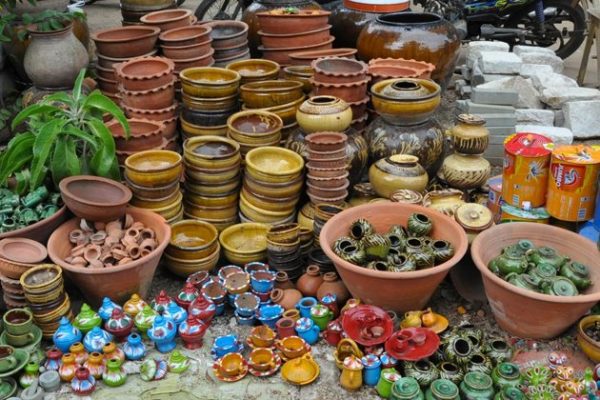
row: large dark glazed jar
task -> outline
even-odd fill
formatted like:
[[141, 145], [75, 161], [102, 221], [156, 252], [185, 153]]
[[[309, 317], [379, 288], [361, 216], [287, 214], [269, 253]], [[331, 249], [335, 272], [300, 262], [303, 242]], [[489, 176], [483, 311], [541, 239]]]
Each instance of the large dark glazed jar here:
[[250, 51], [253, 57], [260, 57], [260, 52], [257, 51], [258, 47], [261, 43], [258, 33], [260, 29], [256, 13], [279, 8], [292, 7], [300, 9], [321, 9], [320, 5], [315, 1], [311, 0], [254, 0], [249, 7], [244, 10], [242, 17], [242, 21], [248, 24], [249, 28], [248, 37]]
[[460, 41], [458, 34], [453, 25], [440, 16], [430, 13], [403, 12], [384, 15], [380, 16], [364, 27], [359, 36], [357, 46], [359, 58], [366, 61], [376, 58], [385, 57], [412, 59], [433, 63], [436, 67], [432, 75], [432, 79], [439, 83], [445, 88], [454, 70], [459, 53]]
[[410, 1], [396, 1], [390, 4], [389, 1], [381, 1], [382, 4], [374, 4], [357, 1], [347, 0], [343, 0], [343, 2], [333, 2], [341, 4], [331, 9], [332, 13], [330, 20], [332, 26], [331, 33], [335, 38], [334, 47], [341, 47], [356, 48], [358, 38], [361, 31], [368, 23], [385, 14], [403, 11], [409, 7]]

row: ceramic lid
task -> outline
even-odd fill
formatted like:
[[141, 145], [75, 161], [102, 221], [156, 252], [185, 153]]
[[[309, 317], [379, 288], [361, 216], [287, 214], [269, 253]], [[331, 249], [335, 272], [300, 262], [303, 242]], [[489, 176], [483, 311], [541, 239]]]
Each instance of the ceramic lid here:
[[309, 318], [304, 317], [299, 319], [296, 322], [296, 330], [300, 332], [304, 332], [310, 329], [311, 329], [314, 324], [312, 320]]
[[470, 125], [483, 125], [487, 122], [483, 118], [477, 115], [463, 113], [465, 114], [459, 114], [457, 117], [457, 121]]
[[420, 392], [420, 387], [418, 383], [415, 378], [409, 377], [404, 377], [399, 379], [393, 384], [392, 391], [393, 393], [398, 394], [402, 396], [401, 398], [408, 398], [412, 396], [417, 396]]
[[563, 161], [579, 164], [596, 164], [600, 163], [600, 146], [596, 145], [592, 146], [583, 144], [578, 145], [567, 145], [558, 147], [552, 152], [553, 158]]
[[468, 372], [464, 377], [464, 383], [468, 386], [474, 389], [479, 390], [486, 390], [491, 388], [493, 384], [491, 377], [483, 373], [473, 371], [475, 372]]
[[438, 379], [430, 384], [430, 389], [433, 394], [442, 398], [456, 398], [459, 396], [459, 392], [458, 388], [452, 381], [445, 379]]
[[507, 137], [504, 143], [505, 151], [511, 154], [527, 157], [540, 157], [549, 155], [551, 152], [553, 143], [552, 140], [545, 136], [533, 133], [517, 133], [508, 137]]
[[390, 199], [391, 201], [396, 202], [411, 204], [420, 204], [423, 200], [423, 195], [413, 190], [407, 189], [402, 189], [395, 191], [391, 194]]
[[361, 361], [356, 357], [357, 356], [351, 355], [345, 358], [343, 363], [344, 367], [350, 369], [354, 370], [358, 370], [363, 369], [363, 365]]
[[361, 360], [362, 364], [366, 367], [372, 367], [381, 365], [381, 362], [378, 356], [374, 354], [368, 354], [361, 358]]
[[393, 368], [390, 368], [383, 371], [382, 370], [382, 375], [384, 378], [385, 379], [389, 381], [394, 382], [401, 378], [401, 375], [394, 370]]
[[459, 206], [455, 211], [455, 219], [461, 226], [467, 230], [480, 231], [487, 229], [493, 224], [493, 214], [488, 208], [482, 205], [474, 203], [469, 203]]

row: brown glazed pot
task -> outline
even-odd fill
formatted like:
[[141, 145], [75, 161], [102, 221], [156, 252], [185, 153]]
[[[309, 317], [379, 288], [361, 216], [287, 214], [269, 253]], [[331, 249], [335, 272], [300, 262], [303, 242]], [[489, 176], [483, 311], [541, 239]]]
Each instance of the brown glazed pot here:
[[172, 60], [162, 57], [149, 57], [145, 58], [135, 58], [115, 66], [114, 70], [117, 77], [124, 89], [134, 91], [152, 90], [170, 83], [174, 80], [173, 74], [175, 66]]
[[159, 39], [162, 44], [168, 46], [188, 46], [190, 45], [204, 43], [211, 40], [211, 35], [212, 28], [207, 25], [193, 25], [174, 29], [164, 32], [159, 35]]
[[344, 84], [360, 82], [364, 81], [367, 77], [367, 66], [365, 63], [351, 59], [335, 57], [328, 57], [314, 60], [311, 65], [314, 70], [314, 74], [313, 79], [317, 82], [327, 84]]
[[158, 27], [140, 26], [130, 26], [126, 27], [113, 28], [97, 31], [91, 34], [91, 38], [95, 42], [98, 53], [108, 57], [117, 58], [129, 58], [142, 56], [154, 50], [160, 31]]
[[471, 246], [471, 255], [483, 278], [485, 292], [498, 325], [512, 335], [519, 337], [537, 339], [551, 339], [561, 334], [592, 308], [600, 299], [600, 268], [589, 268], [592, 286], [578, 296], [552, 296], [522, 289], [513, 285], [494, 275], [488, 268], [489, 261], [500, 254], [502, 249], [523, 239], [531, 240], [535, 246], [552, 246], [556, 251], [590, 267], [598, 265], [598, 251], [595, 243], [577, 234], [561, 228], [543, 224], [514, 222], [514, 223], [496, 225], [480, 233], [474, 240]]
[[154, 121], [138, 119], [128, 119], [130, 130], [130, 134], [129, 138], [126, 137], [124, 129], [119, 122], [115, 120], [111, 121], [106, 124], [114, 139], [117, 150], [121, 151], [134, 152], [160, 147], [162, 143], [164, 124], [159, 121]]
[[135, 221], [139, 221], [153, 229], [159, 244], [151, 253], [132, 262], [109, 268], [93, 269], [77, 267], [63, 261], [69, 254], [73, 245], [66, 239], [69, 232], [78, 227], [80, 222], [78, 218], [72, 219], [61, 226], [52, 233], [48, 242], [48, 253], [53, 262], [61, 267], [68, 278], [79, 288], [90, 305], [97, 308], [101, 303], [103, 298], [107, 296], [120, 304], [125, 303], [135, 292], [143, 298], [147, 298], [154, 274], [164, 250], [168, 244], [171, 236], [171, 228], [161, 216], [151, 211], [132, 207], [127, 207], [126, 212], [132, 216]]
[[296, 284], [296, 288], [305, 296], [315, 297], [319, 288], [323, 282], [323, 278], [320, 273], [319, 267], [315, 265], [311, 265], [307, 267], [306, 271], [298, 280]]
[[313, 45], [329, 39], [330, 35], [329, 31], [332, 25], [325, 25], [324, 27], [320, 27], [314, 30], [296, 33], [283, 33], [279, 34], [271, 33], [266, 33], [260, 30], [258, 33], [261, 39], [262, 46], [266, 48], [280, 48], [301, 47]]
[[147, 14], [140, 18], [140, 22], [141, 22], [147, 25], [160, 28], [161, 32], [170, 31], [168, 30], [190, 26], [192, 21], [192, 11], [183, 9], [168, 9], [166, 10], [156, 11]]
[[[452, 267], [462, 259], [468, 249], [468, 239], [462, 227], [451, 218], [430, 209], [415, 205], [387, 202], [380, 202], [349, 208], [335, 215], [325, 224], [320, 233], [321, 248], [334, 263], [344, 283], [354, 298], [360, 298], [362, 302], [403, 313], [410, 310], [423, 309], [439, 285]], [[346, 235], [352, 222], [359, 218], [364, 218], [374, 225], [376, 232], [385, 232], [394, 224], [406, 225], [409, 216], [414, 213], [426, 214], [433, 222], [432, 238], [449, 240], [455, 248], [455, 255], [448, 261], [432, 268], [407, 272], [394, 272], [370, 270], [350, 263], [342, 259], [332, 250], [332, 246], [339, 237]]]
[[376, 58], [386, 57], [412, 59], [433, 63], [436, 67], [431, 77], [445, 88], [454, 71], [459, 52], [460, 42], [457, 32], [453, 25], [436, 14], [424, 13], [403, 12], [384, 15], [379, 17], [364, 27], [358, 39], [357, 47], [359, 58], [366, 61]]

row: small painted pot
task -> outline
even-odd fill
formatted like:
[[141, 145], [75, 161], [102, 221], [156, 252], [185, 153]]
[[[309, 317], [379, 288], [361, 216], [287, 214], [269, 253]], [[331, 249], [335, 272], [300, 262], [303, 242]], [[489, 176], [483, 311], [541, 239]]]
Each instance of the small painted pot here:
[[394, 368], [386, 368], [381, 371], [379, 380], [376, 386], [376, 389], [379, 396], [386, 399], [390, 399], [392, 386], [401, 376]]
[[113, 309], [117, 308], [119, 309], [123, 309], [117, 303], [113, 302], [110, 298], [104, 296], [101, 307], [98, 310], [98, 315], [105, 321], [109, 319], [111, 317]]
[[82, 334], [80, 330], [74, 327], [66, 317], [61, 317], [58, 328], [53, 335], [53, 341], [56, 347], [60, 349], [63, 353], [67, 353], [71, 345], [81, 341], [82, 337]]
[[246, 263], [244, 266], [244, 271], [248, 274], [252, 275], [253, 272], [258, 271], [269, 271], [269, 265], [265, 263], [261, 262], [249, 262], [251, 263]]
[[333, 346], [337, 346], [339, 342], [342, 338], [343, 333], [343, 329], [340, 320], [336, 319], [328, 323], [327, 328], [323, 333], [323, 337], [329, 344]]
[[304, 318], [310, 318], [310, 309], [318, 303], [316, 298], [312, 297], [304, 297], [297, 303], [296, 307], [300, 312], [300, 316]]
[[276, 326], [278, 336], [281, 340], [286, 337], [293, 336], [296, 334], [295, 329], [295, 322], [292, 318], [284, 317], [277, 321]]
[[183, 308], [178, 305], [174, 302], [170, 302], [168, 306], [163, 313], [163, 317], [168, 318], [174, 321], [174, 322], [178, 327], [182, 323], [187, 319], [187, 311]]
[[162, 353], [167, 353], [173, 350], [176, 346], [175, 338], [177, 330], [176, 324], [173, 321], [162, 316], [156, 317], [152, 326], [147, 332], [148, 336], [154, 343], [158, 351]]
[[318, 341], [319, 337], [320, 328], [309, 318], [301, 318], [295, 323], [295, 328], [298, 335], [300, 337], [309, 344], [312, 345]]
[[388, 353], [385, 352], [379, 356], [382, 363], [382, 368], [386, 369], [387, 368], [395, 368], [398, 364], [399, 361], [395, 358], [388, 354]]
[[240, 343], [237, 336], [232, 334], [233, 335], [226, 335], [217, 337], [214, 341], [212, 349], [215, 354], [217, 359], [221, 358], [227, 354], [239, 351]]
[[310, 308], [310, 317], [314, 323], [318, 326], [321, 331], [324, 331], [327, 327], [328, 323], [333, 319], [333, 314], [329, 308], [321, 304], [318, 304]]
[[254, 315], [247, 316], [243, 316], [239, 314], [238, 310], [235, 310], [234, 314], [236, 321], [238, 325], [247, 326], [254, 326], [256, 322], [256, 319]]
[[170, 356], [168, 360], [168, 371], [176, 373], [182, 373], [186, 371], [189, 367], [190, 363], [189, 358], [185, 356], [176, 349]]
[[136, 361], [141, 359], [145, 356], [146, 352], [146, 348], [141, 338], [141, 336], [136, 333], [133, 333], [128, 336], [127, 340], [123, 346], [123, 351], [125, 355], [128, 360]]
[[381, 373], [381, 362], [378, 356], [371, 354], [367, 354], [366, 356], [362, 357], [361, 361], [363, 365], [363, 382], [368, 386], [376, 386], [379, 380]]
[[74, 393], [81, 396], [88, 396], [94, 391], [96, 386], [96, 382], [95, 378], [91, 375], [88, 369], [84, 367], [81, 367], [76, 370], [75, 375], [71, 382], [71, 387]]
[[271, 347], [275, 343], [276, 336], [275, 332], [269, 327], [265, 325], [259, 325], [251, 330], [249, 338], [251, 342], [254, 347]]
[[245, 318], [252, 317], [254, 320], [254, 316], [260, 304], [260, 298], [252, 293], [247, 292], [236, 296], [236, 298], [234, 301], [234, 306], [236, 309], [236, 315]]
[[259, 308], [256, 313], [256, 318], [262, 323], [268, 326], [272, 329], [275, 329], [276, 322], [280, 319], [282, 315], [285, 310], [280, 305], [274, 304], [276, 305], [264, 305]]
[[272, 271], [254, 271], [250, 274], [251, 278], [251, 282], [252, 290], [259, 293], [265, 293], [269, 292], [274, 288], [276, 273]]
[[227, 265], [220, 268], [217, 275], [218, 277], [220, 282], [224, 284], [225, 281], [228, 276], [233, 274], [236, 273], [243, 273], [244, 271], [241, 267], [234, 265]]
[[113, 340], [113, 335], [109, 333], [98, 327], [94, 327], [90, 332], [88, 332], [83, 340], [84, 347], [88, 353], [95, 352], [102, 352], [102, 350], [105, 345]]

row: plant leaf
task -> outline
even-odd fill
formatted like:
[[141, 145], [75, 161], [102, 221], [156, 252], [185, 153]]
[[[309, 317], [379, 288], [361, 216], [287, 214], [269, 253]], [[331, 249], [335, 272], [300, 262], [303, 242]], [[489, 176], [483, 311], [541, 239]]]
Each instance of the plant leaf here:
[[2, 162], [0, 165], [0, 183], [5, 184], [7, 179], [16, 171], [17, 171], [24, 165], [30, 162], [33, 157], [32, 150], [35, 139], [35, 137], [30, 131], [16, 136], [8, 143], [7, 148], [3, 153]]
[[99, 120], [94, 119], [88, 121], [87, 124], [96, 137], [100, 138], [101, 144], [91, 160], [90, 165], [91, 170], [98, 176], [110, 177], [112, 174], [113, 164], [116, 160], [114, 140], [107, 127]]
[[17, 194], [22, 195], [26, 193], [30, 180], [31, 175], [29, 169], [25, 169], [17, 172], [13, 175], [15, 175], [16, 185], [15, 189], [14, 189]]
[[54, 148], [54, 152], [51, 165], [51, 171], [52, 177], [55, 187], [58, 187], [59, 182], [66, 177], [75, 175], [79, 175], [81, 170], [78, 157], [75, 152], [75, 145], [73, 141], [69, 139], [65, 140], [58, 140]]
[[79, 73], [76, 80], [72, 91], [72, 95], [73, 99], [77, 102], [80, 100], [82, 93], [82, 87], [84, 79], [85, 79], [86, 70], [84, 67]]
[[93, 136], [86, 132], [72, 125], [70, 125], [62, 129], [64, 132], [69, 135], [83, 140], [89, 144], [94, 152], [98, 150], [98, 143]]
[[31, 173], [30, 188], [32, 191], [38, 187], [42, 183], [47, 171], [46, 164], [53, 148], [57, 141], [56, 139], [61, 132], [66, 121], [59, 119], [53, 119], [42, 126], [35, 140], [33, 147], [33, 159], [31, 165]]
[[59, 108], [51, 105], [45, 104], [34, 104], [24, 109], [16, 115], [11, 124], [11, 129], [15, 129], [17, 126], [28, 118], [35, 115], [44, 115], [51, 114], [55, 112], [60, 110]]
[[47, 104], [55, 102], [60, 102], [65, 104], [72, 108], [74, 103], [72, 98], [67, 93], [63, 92], [56, 92], [44, 98], [44, 102]]
[[82, 109], [86, 111], [91, 111], [94, 109], [98, 110], [104, 113], [108, 113], [116, 119], [124, 128], [126, 133], [126, 137], [129, 138], [130, 132], [130, 128], [124, 113], [112, 100], [102, 94], [98, 90], [94, 90], [83, 102]]

